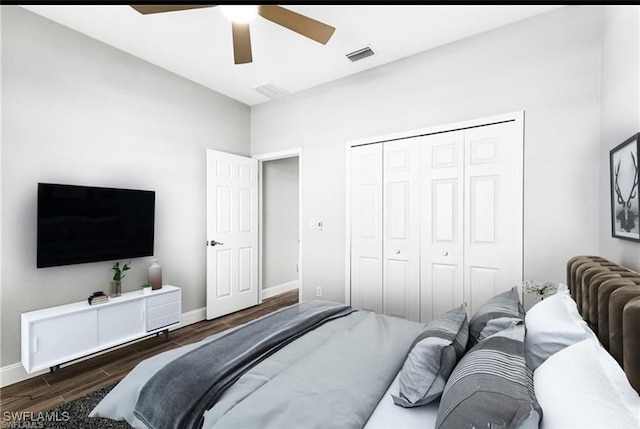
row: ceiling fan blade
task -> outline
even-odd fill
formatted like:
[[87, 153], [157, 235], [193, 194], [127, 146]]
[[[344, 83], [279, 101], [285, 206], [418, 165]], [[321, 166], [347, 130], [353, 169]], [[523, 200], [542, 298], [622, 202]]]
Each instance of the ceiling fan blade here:
[[235, 64], [252, 63], [252, 56], [249, 25], [250, 24], [232, 23], [232, 31], [234, 54], [234, 60]]
[[142, 14], [147, 14], [167, 12], [186, 10], [191, 9], [213, 7], [217, 5], [188, 5], [182, 4], [168, 5], [164, 4], [154, 5], [144, 5], [129, 5], [134, 9]]
[[322, 44], [326, 44], [334, 33], [335, 28], [303, 15], [277, 5], [261, 5], [259, 8], [259, 15], [266, 19], [298, 33]]

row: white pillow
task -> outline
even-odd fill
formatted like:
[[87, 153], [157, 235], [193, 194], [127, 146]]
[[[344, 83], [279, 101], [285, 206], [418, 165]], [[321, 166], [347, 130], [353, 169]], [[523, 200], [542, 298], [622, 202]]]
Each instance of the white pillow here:
[[570, 293], [567, 285], [562, 283], [560, 283], [557, 285], [556, 294], [564, 293], [568, 294]]
[[567, 291], [561, 291], [544, 299], [532, 307], [525, 315], [526, 334], [525, 339], [525, 352], [527, 360], [532, 370], [536, 369], [550, 356], [564, 348], [590, 337], [596, 337], [593, 332], [582, 318], [578, 312], [576, 304]]
[[613, 358], [600, 344], [596, 338], [589, 338], [564, 349], [552, 356], [538, 368], [534, 375], [534, 384], [535, 394], [543, 412], [540, 429], [627, 429], [640, 427], [640, 396], [631, 386], [623, 370]]

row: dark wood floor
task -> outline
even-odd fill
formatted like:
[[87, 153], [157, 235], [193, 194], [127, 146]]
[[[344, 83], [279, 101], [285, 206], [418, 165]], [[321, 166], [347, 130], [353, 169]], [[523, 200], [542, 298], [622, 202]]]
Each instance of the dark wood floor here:
[[158, 353], [201, 340], [211, 335], [244, 323], [284, 307], [298, 302], [298, 290], [265, 299], [260, 305], [209, 321], [203, 321], [174, 330], [170, 332], [168, 342], [162, 336], [149, 338], [80, 362], [61, 367], [56, 375], [48, 373], [0, 389], [0, 411], [5, 412], [14, 412], [27, 411], [36, 413], [48, 410], [69, 401], [76, 399], [121, 380], [140, 362]]

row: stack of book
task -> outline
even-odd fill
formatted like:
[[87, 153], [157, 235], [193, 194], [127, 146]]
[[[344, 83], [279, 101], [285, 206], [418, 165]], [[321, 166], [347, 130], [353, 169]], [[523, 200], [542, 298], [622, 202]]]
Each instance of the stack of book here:
[[109, 297], [103, 292], [101, 291], [97, 291], [99, 292], [95, 292], [89, 297], [88, 298], [88, 304], [93, 305], [105, 303], [109, 301]]

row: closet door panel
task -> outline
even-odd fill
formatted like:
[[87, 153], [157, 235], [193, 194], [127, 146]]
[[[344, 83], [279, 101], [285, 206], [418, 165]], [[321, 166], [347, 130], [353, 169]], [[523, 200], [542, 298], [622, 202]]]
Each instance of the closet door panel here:
[[386, 279], [385, 288], [387, 292], [387, 297], [386, 314], [397, 317], [408, 319], [411, 315], [409, 305], [407, 298], [411, 291], [411, 280], [409, 272], [411, 263], [407, 260], [388, 258], [386, 266]]
[[383, 188], [382, 177], [382, 144], [377, 144], [355, 147], [351, 149], [351, 304], [353, 308], [369, 310], [382, 313], [383, 309], [382, 272], [383, 265], [382, 236], [382, 192]]
[[461, 289], [461, 266], [450, 264], [437, 264], [433, 263], [431, 267], [431, 284], [435, 286], [433, 290], [433, 295], [431, 298], [431, 305], [433, 313], [437, 316], [456, 307], [461, 305], [462, 296]]
[[476, 266], [469, 266], [469, 279], [470, 293], [469, 302], [473, 303], [470, 310], [475, 311], [478, 305], [480, 305], [497, 294], [503, 291], [500, 287], [500, 270], [497, 268], [492, 268]]
[[470, 204], [469, 210], [470, 222], [470, 241], [472, 245], [497, 245], [496, 239], [497, 225], [498, 220], [497, 215], [500, 208], [498, 206], [499, 200], [498, 196], [499, 180], [499, 176], [493, 175], [486, 176], [478, 176], [470, 178], [469, 182]]
[[472, 315], [482, 303], [493, 296], [522, 283], [522, 208], [523, 164], [521, 137], [515, 122], [502, 123], [469, 129], [465, 131], [465, 181], [466, 195], [465, 204], [467, 208], [465, 215], [465, 294], [468, 298], [469, 310]]
[[383, 143], [384, 167], [383, 180], [384, 184], [383, 223], [383, 256], [384, 260], [383, 277], [383, 313], [419, 322], [420, 316], [420, 207], [419, 197], [420, 177], [420, 159], [421, 137]]
[[424, 136], [421, 163], [422, 170], [421, 193], [421, 223], [422, 227], [421, 246], [421, 323], [427, 323], [446, 311], [463, 304], [463, 244], [464, 144], [464, 136], [462, 130]]

